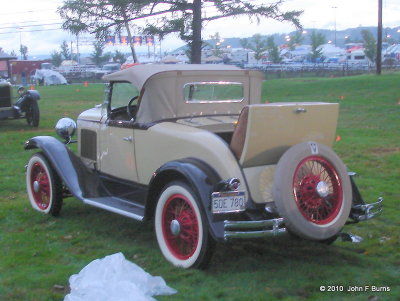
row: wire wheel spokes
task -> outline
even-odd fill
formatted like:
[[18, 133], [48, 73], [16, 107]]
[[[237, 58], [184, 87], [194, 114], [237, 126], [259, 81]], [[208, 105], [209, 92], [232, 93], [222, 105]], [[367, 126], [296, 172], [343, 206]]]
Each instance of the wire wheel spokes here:
[[293, 192], [296, 203], [301, 213], [307, 220], [316, 224], [327, 224], [334, 220], [338, 215], [342, 206], [343, 198], [342, 184], [338, 173], [333, 165], [327, 160], [319, 156], [310, 156], [302, 160], [298, 165], [295, 171], [293, 179]]
[[50, 183], [49, 177], [45, 169], [41, 163], [35, 162], [32, 168], [31, 173], [31, 187], [33, 196], [36, 203], [39, 208], [43, 210], [47, 209], [50, 203], [51, 192]]
[[187, 259], [193, 255], [197, 248], [199, 237], [199, 225], [196, 213], [190, 202], [184, 195], [178, 194], [173, 194], [166, 202], [162, 216], [162, 223], [163, 233], [168, 247], [175, 256], [180, 259]]

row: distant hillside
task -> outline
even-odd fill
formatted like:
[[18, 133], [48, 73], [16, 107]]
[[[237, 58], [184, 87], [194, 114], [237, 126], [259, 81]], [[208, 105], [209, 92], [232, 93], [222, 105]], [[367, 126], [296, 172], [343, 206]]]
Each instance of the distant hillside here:
[[[358, 27], [356, 28], [351, 28], [344, 30], [340, 30], [336, 31], [336, 45], [340, 47], [344, 46], [347, 35], [350, 42], [362, 42], [361, 30], [369, 30], [374, 36], [376, 40], [377, 36], [377, 27]], [[310, 44], [310, 37], [311, 33], [315, 30], [316, 32], [321, 33], [326, 37], [326, 41], [330, 41], [335, 42], [335, 31], [326, 29], [317, 29], [307, 28], [304, 29], [307, 33], [303, 42], [303, 44]], [[388, 35], [394, 38], [395, 41], [399, 43], [400, 41], [400, 34], [398, 31], [400, 27], [395, 28], [384, 28], [383, 33], [384, 38]], [[221, 45], [226, 47], [228, 45], [234, 48], [240, 48], [241, 46], [240, 42], [241, 38], [228, 38], [224, 37], [224, 41]], [[273, 34], [275, 43], [279, 45], [286, 43], [286, 35], [294, 35], [296, 31], [294, 31], [290, 33], [280, 34]], [[215, 45], [215, 40], [206, 40], [213, 48]], [[175, 50], [174, 52], [184, 50], [186, 45]], [[265, 38], [271, 35], [263, 35]]]

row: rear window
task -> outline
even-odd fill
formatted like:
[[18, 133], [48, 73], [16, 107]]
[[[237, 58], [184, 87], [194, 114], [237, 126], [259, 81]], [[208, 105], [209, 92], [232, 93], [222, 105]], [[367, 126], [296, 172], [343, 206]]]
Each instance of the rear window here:
[[238, 82], [194, 82], [185, 84], [184, 89], [184, 96], [186, 103], [197, 103], [230, 102], [241, 102], [244, 98], [244, 91], [243, 84]]

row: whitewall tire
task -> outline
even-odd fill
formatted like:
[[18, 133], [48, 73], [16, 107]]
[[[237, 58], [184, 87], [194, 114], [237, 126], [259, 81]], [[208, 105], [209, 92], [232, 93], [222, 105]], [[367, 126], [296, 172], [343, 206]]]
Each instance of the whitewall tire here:
[[26, 183], [28, 196], [32, 207], [36, 210], [46, 214], [50, 214], [56, 216], [59, 214], [62, 206], [62, 183], [58, 175], [44, 155], [41, 153], [35, 153], [30, 159], [27, 166], [26, 175]]
[[208, 224], [200, 206], [196, 200], [195, 194], [191, 188], [183, 182], [175, 181], [166, 186], [159, 196], [155, 212], [155, 231], [160, 249], [165, 258], [175, 266], [185, 268], [189, 268], [196, 267], [200, 268], [205, 267], [208, 263], [215, 243], [210, 236], [208, 232]]

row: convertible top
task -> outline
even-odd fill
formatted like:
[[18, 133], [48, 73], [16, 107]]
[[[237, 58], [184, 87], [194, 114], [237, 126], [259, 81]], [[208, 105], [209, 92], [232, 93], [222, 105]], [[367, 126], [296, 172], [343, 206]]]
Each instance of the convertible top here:
[[162, 64], [143, 64], [139, 65], [136, 65], [126, 69], [119, 71], [103, 76], [103, 80], [108, 81], [128, 81], [135, 85], [140, 91], [147, 80], [154, 75], [160, 73], [170, 71], [219, 71], [238, 70], [242, 70], [239, 68], [234, 66], [226, 65], [215, 65], [193, 64], [178, 64], [174, 65]]
[[[244, 106], [253, 103], [260, 103], [261, 93], [261, 87], [264, 76], [261, 72], [249, 70], [244, 70], [234, 66], [224, 65], [203, 65], [199, 64], [177, 65], [166, 65], [149, 64], [145, 65], [138, 65], [104, 76], [103, 79], [112, 82], [131, 82], [140, 92], [139, 106], [136, 117], [136, 121], [143, 124], [157, 122], [163, 120], [183, 118], [205, 115], [234, 114], [238, 115]], [[228, 101], [220, 103], [189, 103], [184, 100], [184, 86], [189, 83], [200, 83], [203, 82], [228, 82], [239, 83], [243, 85], [243, 98], [240, 102]]]

